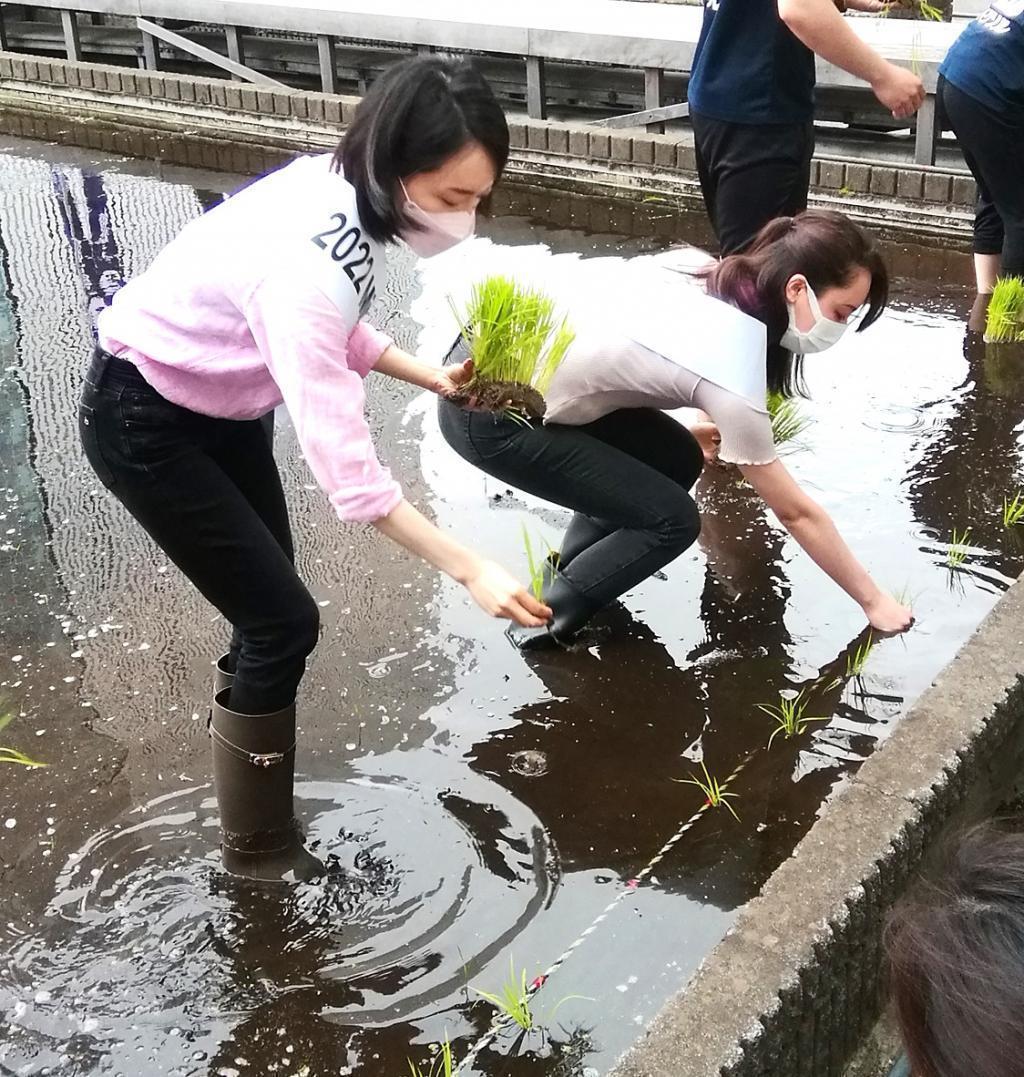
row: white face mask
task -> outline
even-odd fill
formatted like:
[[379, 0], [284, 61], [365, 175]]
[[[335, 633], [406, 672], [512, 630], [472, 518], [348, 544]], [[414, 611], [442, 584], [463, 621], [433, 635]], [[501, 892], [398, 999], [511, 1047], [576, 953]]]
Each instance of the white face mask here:
[[813, 289], [807, 283], [806, 290], [809, 307], [815, 320], [810, 330], [804, 331], [798, 330], [796, 322], [795, 304], [787, 302], [789, 324], [780, 341], [782, 347], [796, 354], [804, 355], [820, 352], [832, 346], [840, 340], [847, 328], [847, 324], [834, 321], [823, 315]]
[[421, 258], [430, 258], [451, 248], [472, 236], [475, 231], [476, 214], [472, 211], [426, 211], [412, 201], [404, 184], [400, 183], [406, 198], [404, 209], [405, 216], [422, 227], [404, 230], [399, 233], [404, 242]]

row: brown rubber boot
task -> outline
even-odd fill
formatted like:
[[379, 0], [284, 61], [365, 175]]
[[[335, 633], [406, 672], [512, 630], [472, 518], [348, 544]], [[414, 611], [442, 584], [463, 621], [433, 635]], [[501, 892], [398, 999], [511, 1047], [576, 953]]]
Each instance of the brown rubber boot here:
[[324, 865], [304, 848], [301, 830], [293, 812], [293, 789], [295, 746], [295, 703], [273, 714], [247, 715], [228, 710], [229, 688], [215, 694], [209, 725], [213, 752], [214, 783], [219, 808], [222, 833], [221, 851], [224, 868], [233, 874], [260, 880], [285, 881], [307, 881], [325, 873]]

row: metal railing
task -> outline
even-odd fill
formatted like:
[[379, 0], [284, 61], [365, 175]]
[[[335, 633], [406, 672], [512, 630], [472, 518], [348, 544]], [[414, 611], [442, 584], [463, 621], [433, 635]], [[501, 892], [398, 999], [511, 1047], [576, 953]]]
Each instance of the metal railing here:
[[[488, 22], [480, 22], [480, 6], [465, 0], [432, 0], [428, 8], [419, 0], [278, 0], [270, 3], [251, 0], [219, 0], [213, 6], [200, 0], [78, 0], [72, 9], [62, 0], [36, 0], [20, 5], [0, 4], [0, 47], [7, 47], [4, 14], [14, 8], [58, 13], [67, 59], [82, 59], [81, 16], [135, 26], [139, 33], [138, 63], [154, 71], [176, 50], [224, 71], [233, 78], [264, 85], [282, 86], [280, 81], [246, 64], [243, 35], [254, 30], [301, 34], [315, 40], [320, 84], [325, 94], [338, 92], [337, 41], [388, 44], [423, 50], [469, 51], [500, 57], [519, 57], [525, 68], [526, 112], [533, 119], [547, 119], [549, 99], [545, 66], [551, 62], [581, 63], [643, 72], [643, 109], [592, 122], [608, 127], [645, 127], [650, 131], [663, 131], [665, 123], [688, 116], [687, 103], [665, 101], [665, 71], [687, 72], [692, 62], [702, 16], [700, 9], [684, 5], [638, 3], [627, 0], [586, 0], [586, 26], [580, 25], [579, 8], [554, 0], [519, 0], [513, 12], [497, 10]], [[938, 66], [956, 34], [954, 26], [856, 19], [857, 32], [889, 58], [919, 70], [929, 95], [915, 122], [915, 161], [933, 165], [939, 132], [934, 97]], [[844, 72], [819, 62], [819, 85], [855, 95], [874, 108], [869, 88]], [[218, 13], [213, 23], [223, 28], [224, 53], [192, 40], [180, 30], [192, 22], [210, 24], [211, 8]]]

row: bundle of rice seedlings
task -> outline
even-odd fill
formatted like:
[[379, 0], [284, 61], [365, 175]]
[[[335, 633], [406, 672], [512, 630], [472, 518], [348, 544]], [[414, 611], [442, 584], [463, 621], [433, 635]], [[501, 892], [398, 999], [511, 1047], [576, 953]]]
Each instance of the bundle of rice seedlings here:
[[566, 321], [557, 322], [554, 301], [542, 292], [527, 288], [511, 278], [492, 276], [474, 285], [468, 305], [463, 312], [455, 311], [474, 363], [474, 377], [449, 399], [456, 403], [469, 403], [486, 410], [510, 412], [515, 415], [542, 418], [546, 409], [543, 394], [575, 338]]
[[798, 437], [810, 424], [810, 419], [803, 413], [797, 400], [785, 397], [777, 391], [768, 391], [766, 403], [772, 426], [773, 439], [776, 445], [782, 445]]
[[987, 313], [985, 340], [990, 343], [1024, 342], [1024, 277], [1005, 277], [998, 280], [992, 294]]

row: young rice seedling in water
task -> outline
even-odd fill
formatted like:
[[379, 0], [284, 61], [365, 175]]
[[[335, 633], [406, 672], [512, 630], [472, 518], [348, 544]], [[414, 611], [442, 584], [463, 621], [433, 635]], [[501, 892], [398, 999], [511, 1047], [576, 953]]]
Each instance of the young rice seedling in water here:
[[[14, 748], [0, 747], [0, 764], [13, 764], [33, 768], [39, 768], [48, 766], [48, 764], [35, 760]], [[0, 730], [6, 727], [14, 718], [13, 714], [0, 715]]]
[[502, 987], [499, 994], [493, 994], [474, 988], [477, 994], [489, 1002], [521, 1028], [524, 1032], [530, 1031], [534, 1026], [525, 968], [517, 979], [512, 959], [510, 959], [510, 977]]
[[1005, 528], [1010, 529], [1020, 524], [1024, 519], [1024, 491], [1019, 490], [1011, 501], [1004, 497], [1003, 506], [1003, 524]]
[[802, 735], [807, 729], [810, 722], [829, 721], [823, 717], [806, 717], [804, 713], [806, 709], [807, 703], [802, 692], [793, 698], [781, 696], [778, 704], [757, 704], [757, 708], [774, 720], [776, 725], [766, 746], [770, 749], [776, 737], [782, 733], [786, 739]]
[[450, 1042], [446, 1032], [445, 1040], [440, 1044], [438, 1053], [433, 1057], [429, 1069], [423, 1070], [410, 1059], [409, 1063], [410, 1077], [452, 1077], [455, 1070]]
[[848, 677], [858, 677], [862, 676], [867, 661], [876, 644], [870, 631], [865, 641], [857, 647], [853, 655], [847, 657], [847, 664], [846, 669]]
[[704, 762], [702, 760], [703, 779], [695, 774], [686, 779], [672, 779], [682, 784], [691, 784], [700, 789], [704, 794], [708, 805], [714, 808], [725, 807], [738, 822], [739, 817], [734, 809], [728, 801], [732, 799], [738, 799], [738, 794], [725, 792], [717, 779], [710, 775]]
[[530, 536], [525, 524], [521, 524], [521, 529], [524, 547], [527, 558], [531, 592], [538, 601], [543, 601], [543, 590], [548, 572], [557, 570], [559, 562], [559, 551], [549, 547], [547, 556], [540, 558], [536, 557]]
[[959, 568], [965, 561], [968, 555], [968, 540], [972, 529], [968, 527], [962, 533], [954, 528], [948, 550], [947, 557], [947, 564], [950, 569]]

